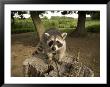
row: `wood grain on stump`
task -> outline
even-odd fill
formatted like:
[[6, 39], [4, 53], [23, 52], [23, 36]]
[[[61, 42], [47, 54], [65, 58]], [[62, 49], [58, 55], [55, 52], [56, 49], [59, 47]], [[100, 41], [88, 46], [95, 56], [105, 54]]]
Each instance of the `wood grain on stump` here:
[[53, 61], [52, 60], [50, 64], [48, 64], [48, 60], [46, 56], [44, 55], [38, 55], [36, 56], [32, 56], [31, 58], [27, 58], [23, 63], [23, 72], [25, 77], [92, 77], [94, 76], [94, 72], [88, 67], [84, 65], [80, 62], [76, 60], [76, 59], [71, 56], [67, 56], [69, 55], [65, 56], [65, 57], [62, 61], [58, 62]]

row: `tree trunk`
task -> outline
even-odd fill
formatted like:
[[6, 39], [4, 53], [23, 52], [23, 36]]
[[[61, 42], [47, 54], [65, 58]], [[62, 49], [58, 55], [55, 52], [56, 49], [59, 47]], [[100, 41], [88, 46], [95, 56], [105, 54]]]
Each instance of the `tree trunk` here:
[[82, 35], [80, 36], [85, 35], [86, 35], [87, 31], [86, 33], [85, 25], [86, 17], [86, 12], [84, 11], [78, 11], [78, 17], [77, 28], [76, 28], [78, 35]]
[[[58, 62], [60, 61], [51, 60], [51, 63], [48, 64], [48, 61], [47, 56], [40, 54], [42, 55], [31, 56], [33, 57], [28, 58], [23, 61], [23, 73], [25, 77], [93, 77], [94, 75], [94, 71], [93, 71], [88, 67], [78, 60], [76, 60], [77, 58], [72, 57], [74, 56], [69, 55], [69, 54], [64, 57], [62, 61]], [[55, 58], [56, 60], [56, 57]]]
[[31, 13], [30, 11], [31, 17], [33, 21], [37, 34], [38, 39], [40, 40], [42, 35], [43, 34], [45, 30], [42, 22], [39, 16], [39, 12], [35, 11], [31, 11]]

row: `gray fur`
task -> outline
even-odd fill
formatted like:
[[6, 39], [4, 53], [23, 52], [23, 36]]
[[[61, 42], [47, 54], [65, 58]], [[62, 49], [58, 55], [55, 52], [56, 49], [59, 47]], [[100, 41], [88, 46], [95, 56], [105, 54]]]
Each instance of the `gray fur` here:
[[[43, 33], [45, 34], [43, 34], [40, 42], [38, 43], [36, 51], [37, 49], [37, 52], [35, 53], [46, 54], [49, 58], [51, 61], [53, 56], [54, 50], [53, 52], [52, 47], [58, 46], [56, 47], [56, 51], [55, 52], [58, 57], [58, 58], [60, 62], [65, 55], [66, 51], [66, 41], [65, 40], [67, 33], [62, 33], [57, 29], [50, 29], [47, 31]], [[54, 40], [54, 41], [51, 48], [50, 46], [49, 48], [48, 41], [52, 39], [53, 36]], [[59, 42], [63, 43], [62, 44], [61, 48], [59, 44], [59, 46], [55, 44], [58, 43], [56, 41], [58, 38]], [[57, 49], [58, 47], [58, 51]]]

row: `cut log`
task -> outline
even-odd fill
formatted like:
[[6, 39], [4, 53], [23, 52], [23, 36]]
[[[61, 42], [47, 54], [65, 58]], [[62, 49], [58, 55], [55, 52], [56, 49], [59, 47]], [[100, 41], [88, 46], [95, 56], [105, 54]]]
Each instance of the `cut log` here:
[[94, 72], [88, 67], [84, 65], [80, 62], [75, 60], [76, 59], [71, 56], [68, 56], [68, 55], [60, 62], [51, 61], [50, 65], [49, 63], [48, 65], [48, 60], [46, 56], [44, 55], [38, 55], [36, 56], [32, 56], [31, 58], [27, 58], [23, 63], [23, 72], [25, 77], [92, 77], [94, 76]]

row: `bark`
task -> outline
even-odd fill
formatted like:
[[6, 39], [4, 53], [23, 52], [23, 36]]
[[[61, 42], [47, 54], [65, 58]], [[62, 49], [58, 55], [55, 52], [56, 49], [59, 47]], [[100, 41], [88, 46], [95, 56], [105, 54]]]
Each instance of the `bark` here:
[[31, 17], [33, 21], [37, 34], [38, 39], [40, 40], [42, 35], [43, 34], [45, 30], [42, 22], [39, 16], [39, 12], [35, 11], [31, 11], [30, 14], [31, 12]]
[[23, 73], [25, 77], [92, 77], [94, 76], [94, 72], [88, 67], [83, 64], [79, 61], [78, 60], [76, 61], [77, 60], [73, 57], [69, 55], [68, 55], [63, 58], [65, 59], [60, 62], [52, 60], [51, 63], [48, 63], [48, 61], [47, 56], [43, 55], [35, 55], [37, 56], [33, 56], [29, 58], [27, 58], [27, 59], [23, 61]]
[[87, 32], [85, 28], [86, 15], [86, 12], [82, 11], [79, 11], [78, 13], [78, 17], [77, 28], [76, 29], [78, 34], [81, 35], [86, 35]]

